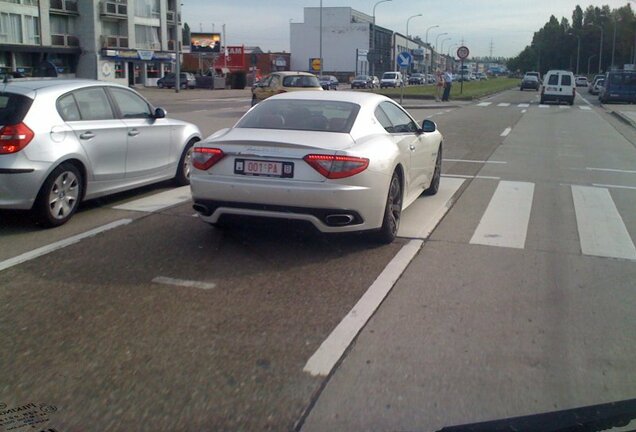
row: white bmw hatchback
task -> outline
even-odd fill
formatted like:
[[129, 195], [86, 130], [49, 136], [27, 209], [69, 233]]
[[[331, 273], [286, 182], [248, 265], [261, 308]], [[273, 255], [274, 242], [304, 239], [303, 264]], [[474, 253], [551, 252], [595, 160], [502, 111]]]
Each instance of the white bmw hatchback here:
[[195, 209], [203, 220], [214, 225], [225, 215], [241, 215], [301, 220], [309, 222], [322, 232], [343, 232], [371, 230], [381, 242], [393, 242], [399, 227], [401, 212], [423, 193], [431, 195], [437, 192], [440, 181], [442, 154], [442, 136], [433, 121], [426, 120], [420, 125], [396, 102], [383, 96], [356, 92], [296, 92], [272, 97], [250, 109], [232, 128], [220, 130], [195, 146], [192, 157], [191, 188]]

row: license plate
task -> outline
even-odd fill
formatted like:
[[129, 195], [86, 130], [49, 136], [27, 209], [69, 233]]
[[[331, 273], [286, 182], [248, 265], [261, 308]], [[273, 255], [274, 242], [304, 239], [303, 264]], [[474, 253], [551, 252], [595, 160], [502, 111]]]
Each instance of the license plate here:
[[234, 172], [236, 174], [244, 175], [261, 176], [289, 178], [293, 178], [293, 172], [294, 164], [291, 162], [257, 160], [239, 159], [235, 159]]
[[553, 87], [547, 87], [547, 91], [557, 91], [558, 89], [559, 88]]

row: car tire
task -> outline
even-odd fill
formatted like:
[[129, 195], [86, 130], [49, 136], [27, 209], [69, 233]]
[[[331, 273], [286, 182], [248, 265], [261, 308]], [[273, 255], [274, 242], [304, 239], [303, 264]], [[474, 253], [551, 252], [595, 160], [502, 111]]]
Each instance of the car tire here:
[[180, 88], [185, 90], [186, 88], [187, 90], [187, 83], [180, 83]]
[[401, 217], [402, 205], [402, 188], [399, 174], [395, 170], [390, 182], [389, 187], [382, 225], [376, 234], [376, 239], [379, 243], [388, 244], [392, 243], [396, 238]]
[[62, 163], [54, 169], [44, 182], [39, 192], [33, 207], [33, 212], [37, 223], [42, 226], [48, 228], [62, 225], [68, 221], [76, 211], [82, 198], [84, 185], [82, 175], [77, 167], [70, 163]]
[[545, 102], [544, 98], [540, 98], [540, 103], [542, 106]]
[[164, 86], [163, 82], [158, 82], [157, 85], [158, 88], [163, 89], [164, 87]]
[[428, 188], [423, 191], [423, 195], [431, 196], [437, 194], [439, 188], [441, 176], [442, 162], [442, 147], [440, 143], [435, 164], [435, 169], [433, 175], [432, 181]]
[[258, 102], [258, 101], [255, 95], [253, 95], [252, 98], [251, 102], [251, 106], [255, 106]]
[[574, 105], [574, 97], [571, 97], [573, 98], [569, 101], [569, 105], [572, 106]]
[[194, 139], [187, 143], [180, 157], [179, 164], [177, 170], [176, 175], [173, 180], [176, 185], [181, 186], [185, 186], [190, 184], [191, 160], [192, 153], [194, 144], [198, 141]]

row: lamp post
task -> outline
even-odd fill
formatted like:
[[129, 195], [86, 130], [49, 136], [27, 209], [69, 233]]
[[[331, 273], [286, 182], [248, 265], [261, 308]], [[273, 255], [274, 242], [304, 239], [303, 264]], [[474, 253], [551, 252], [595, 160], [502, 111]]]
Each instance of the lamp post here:
[[568, 34], [574, 35], [577, 39], [577, 52], [576, 71], [576, 75], [580, 74], [579, 73], [579, 66], [580, 52], [580, 48], [581, 40], [580, 35], [572, 32], [571, 32]]
[[[448, 56], [452, 55], [450, 54], [452, 49], [458, 47], [458, 44], [454, 44], [450, 46], [449, 45], [448, 52]], [[453, 58], [455, 58], [455, 55], [453, 55]]]
[[587, 71], [588, 77], [590, 74], [590, 64], [592, 59], [598, 56], [595, 54], [588, 57], [588, 62]]
[[421, 17], [422, 16], [421, 12], [420, 14], [413, 15], [408, 18], [406, 24], [406, 33], [407, 39], [409, 36], [409, 21], [413, 18], [417, 17]]
[[[429, 27], [426, 30], [425, 42], [427, 46], [427, 50], [428, 48], [428, 31], [434, 28], [439, 28], [439, 25], [434, 25]], [[426, 65], [425, 71], [427, 74], [431, 72], [428, 69], [428, 67], [430, 66]], [[433, 56], [431, 52], [430, 65], [431, 66], [432, 66], [433, 58]]]
[[591, 25], [600, 29], [601, 33], [600, 41], [599, 54], [599, 66], [598, 71], [599, 75], [601, 73], [602, 65], [602, 60], [603, 42], [604, 30], [602, 26], [597, 24], [591, 24]]
[[434, 25], [427, 28], [426, 31], [425, 43], [428, 44], [428, 34], [429, 30], [433, 29], [434, 28], [439, 28], [439, 25]]
[[444, 43], [447, 41], [453, 39], [450, 37], [446, 38], [444, 38], [441, 42], [441, 46], [440, 53], [443, 53], [444, 49]]
[[439, 51], [438, 50], [438, 41], [440, 36], [448, 35], [448, 33], [446, 32], [442, 33], [441, 33], [436, 36], [435, 51], [437, 57]]
[[372, 27], [371, 48], [372, 57], [371, 68], [371, 75], [374, 76], [375, 74], [375, 65], [377, 58], [375, 51], [375, 10], [378, 5], [385, 2], [389, 2], [393, 0], [380, 0], [374, 4], [372, 17], [373, 19]]
[[319, 49], [320, 69], [319, 71], [320, 75], [318, 76], [322, 76], [323, 72], [323, 65], [322, 44], [322, 30], [323, 32], [322, 25], [323, 14], [322, 5], [324, 3], [320, 0], [320, 7], [319, 28], [319, 34], [320, 32], [319, 41]]
[[610, 70], [612, 70], [614, 67], [615, 50], [616, 42], [617, 21], [616, 16], [615, 15], [614, 20], [613, 38], [612, 49], [612, 53]]

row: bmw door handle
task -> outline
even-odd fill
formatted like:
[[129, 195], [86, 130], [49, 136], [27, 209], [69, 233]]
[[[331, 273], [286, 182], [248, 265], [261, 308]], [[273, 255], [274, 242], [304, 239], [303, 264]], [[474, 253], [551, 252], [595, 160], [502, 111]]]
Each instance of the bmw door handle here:
[[95, 137], [95, 134], [89, 131], [82, 133], [80, 136], [81, 139], [85, 139], [86, 140], [91, 139]]
[[128, 132], [129, 137], [130, 136], [134, 136], [132, 137], [139, 135], [140, 132], [136, 129], [133, 129]]

